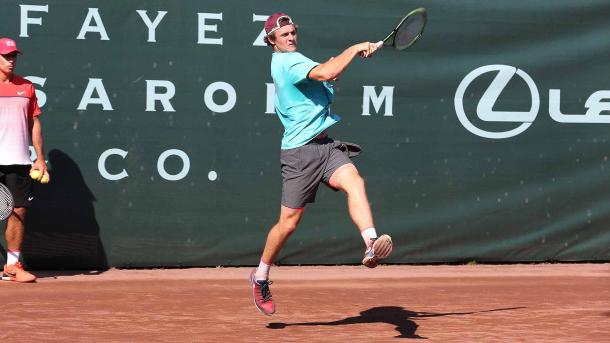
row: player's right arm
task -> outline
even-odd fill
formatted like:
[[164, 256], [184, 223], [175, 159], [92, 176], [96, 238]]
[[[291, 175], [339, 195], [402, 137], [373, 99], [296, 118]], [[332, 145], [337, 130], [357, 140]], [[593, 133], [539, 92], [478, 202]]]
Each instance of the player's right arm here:
[[330, 81], [336, 79], [348, 66], [356, 55], [360, 55], [362, 57], [371, 57], [378, 48], [376, 44], [369, 42], [363, 42], [352, 46], [343, 51], [341, 54], [331, 59], [324, 63], [318, 65], [310, 71], [307, 77], [310, 79], [320, 81]]

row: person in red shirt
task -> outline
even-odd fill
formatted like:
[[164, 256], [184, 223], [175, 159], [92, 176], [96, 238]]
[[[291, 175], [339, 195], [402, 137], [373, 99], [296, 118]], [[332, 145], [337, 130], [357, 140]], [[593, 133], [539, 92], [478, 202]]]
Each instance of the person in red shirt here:
[[[38, 105], [33, 84], [29, 81], [13, 73], [20, 53], [15, 41], [9, 38], [0, 38], [0, 181], [8, 187], [14, 199], [14, 210], [8, 219], [5, 234], [7, 245], [7, 260], [3, 270], [3, 280], [22, 282], [32, 282], [37, 279], [34, 275], [24, 270], [20, 260], [21, 247], [24, 235], [24, 225], [27, 209], [33, 200], [32, 187], [32, 179], [28, 174], [34, 169], [40, 171], [43, 175], [47, 174], [47, 169], [43, 147], [42, 125], [39, 117], [41, 111]], [[31, 162], [29, 150], [30, 140], [34, 148], [37, 157], [34, 163]]]

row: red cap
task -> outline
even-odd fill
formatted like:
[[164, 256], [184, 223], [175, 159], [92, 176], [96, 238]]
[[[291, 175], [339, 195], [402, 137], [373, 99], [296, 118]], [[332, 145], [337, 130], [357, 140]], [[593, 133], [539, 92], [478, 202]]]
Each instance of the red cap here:
[[292, 21], [291, 17], [284, 13], [279, 12], [273, 14], [269, 16], [265, 24], [265, 30], [267, 35], [271, 34], [278, 29], [283, 26], [290, 25], [294, 25], [293, 21]]
[[5, 38], [0, 38], [0, 55], [6, 55], [16, 51], [16, 52], [21, 53], [21, 52], [17, 47], [16, 42], [12, 39], [4, 37]]

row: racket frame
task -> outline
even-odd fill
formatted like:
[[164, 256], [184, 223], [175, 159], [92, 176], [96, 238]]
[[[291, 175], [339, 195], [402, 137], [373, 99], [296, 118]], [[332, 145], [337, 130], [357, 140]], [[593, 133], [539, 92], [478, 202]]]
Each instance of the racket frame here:
[[[409, 12], [389, 34], [381, 41], [377, 42], [377, 47], [385, 46], [389, 46], [393, 47], [398, 50], [403, 50], [413, 45], [422, 35], [426, 25], [427, 21], [427, 12], [425, 8], [421, 7], [413, 10]], [[395, 45], [394, 39], [398, 31], [406, 20], [412, 16], [422, 13], [424, 19], [422, 28], [417, 36], [407, 45], [399, 49]]]

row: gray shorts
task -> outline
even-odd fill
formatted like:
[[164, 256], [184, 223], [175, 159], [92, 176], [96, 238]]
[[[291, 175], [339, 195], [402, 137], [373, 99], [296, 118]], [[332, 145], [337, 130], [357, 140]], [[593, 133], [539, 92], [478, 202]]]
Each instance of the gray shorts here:
[[325, 138], [321, 139], [315, 139], [303, 146], [292, 149], [282, 150], [280, 158], [281, 164], [281, 171], [283, 180], [282, 195], [282, 205], [291, 208], [302, 208], [308, 203], [314, 203], [319, 184], [323, 182], [332, 189], [336, 190], [328, 184], [330, 178], [334, 171], [343, 165], [352, 163], [350, 158], [358, 155], [361, 150], [357, 144], [346, 142], [336, 141], [330, 138]]

